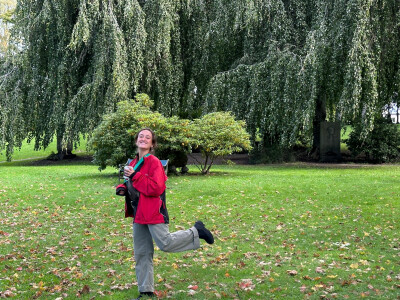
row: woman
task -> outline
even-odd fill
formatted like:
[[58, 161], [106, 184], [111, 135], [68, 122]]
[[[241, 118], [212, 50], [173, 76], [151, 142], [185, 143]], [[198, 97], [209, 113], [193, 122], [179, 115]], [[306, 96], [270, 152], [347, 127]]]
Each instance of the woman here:
[[200, 248], [200, 243], [199, 239], [204, 239], [207, 243], [212, 244], [214, 240], [213, 236], [201, 221], [197, 221], [191, 229], [170, 233], [168, 227], [169, 219], [166, 204], [165, 191], [166, 187], [165, 183], [167, 178], [161, 163], [158, 158], [150, 154], [157, 145], [155, 133], [150, 129], [146, 128], [139, 131], [135, 137], [135, 141], [138, 151], [136, 157], [130, 164], [131, 168], [125, 168], [124, 173], [124, 177], [128, 178], [125, 183], [117, 186], [116, 194], [126, 197], [125, 210], [125, 217], [133, 217], [133, 231], [134, 253], [136, 264], [136, 274], [140, 295], [135, 299], [139, 299], [145, 295], [150, 296], [154, 296], [153, 254], [154, 252], [153, 239], [161, 251], [170, 252], [178, 252]]

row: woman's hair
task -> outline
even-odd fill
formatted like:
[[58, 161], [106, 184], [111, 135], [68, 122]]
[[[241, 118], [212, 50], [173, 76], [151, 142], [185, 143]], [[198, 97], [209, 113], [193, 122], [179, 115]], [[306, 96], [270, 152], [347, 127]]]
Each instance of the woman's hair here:
[[147, 128], [143, 128], [139, 130], [135, 136], [135, 143], [137, 142], [139, 135], [142, 131], [146, 130], [150, 132], [151, 132], [152, 136], [152, 149], [151, 147], [150, 152], [154, 152], [154, 150], [157, 146], [157, 138], [153, 130], [149, 128], [145, 127]]

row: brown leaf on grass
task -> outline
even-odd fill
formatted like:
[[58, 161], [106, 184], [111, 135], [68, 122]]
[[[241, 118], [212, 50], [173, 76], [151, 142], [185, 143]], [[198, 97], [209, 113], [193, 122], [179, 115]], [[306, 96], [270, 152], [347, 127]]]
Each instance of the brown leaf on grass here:
[[277, 288], [273, 288], [268, 291], [271, 293], [273, 293], [278, 292], [282, 290], [280, 287], [275, 287]]
[[112, 277], [116, 275], [116, 271], [111, 269], [111, 268], [107, 270], [108, 274], [107, 273], [107, 277]]
[[81, 294], [88, 294], [90, 291], [90, 287], [88, 285], [84, 285], [83, 289], [81, 290]]
[[82, 289], [83, 290], [79, 290], [76, 295], [77, 297], [81, 297], [82, 295], [90, 293], [90, 287], [88, 285], [84, 285]]
[[290, 276], [294, 276], [298, 274], [299, 273], [295, 270], [287, 270], [287, 272]]
[[0, 297], [3, 298], [10, 298], [15, 296], [15, 295], [12, 291], [8, 290], [7, 290], [3, 292], [0, 292]]
[[42, 295], [42, 291], [40, 290], [41, 291], [37, 291], [33, 297], [33, 299], [37, 299], [38, 298]]
[[154, 293], [158, 299], [161, 299], [167, 297], [168, 292], [167, 290], [163, 291], [156, 291], [155, 289]]
[[239, 287], [244, 290], [246, 291], [250, 291], [254, 290], [255, 286], [255, 283], [254, 285], [251, 279], [242, 279], [242, 281], [238, 283]]
[[128, 283], [124, 284], [118, 284], [110, 287], [111, 290], [122, 290], [120, 291], [130, 289], [133, 285], [132, 283]]
[[317, 267], [315, 270], [316, 273], [320, 273], [321, 274], [325, 273], [325, 270], [320, 267]]
[[197, 290], [198, 289], [198, 285], [190, 285], [189, 284], [188, 289]]
[[343, 280], [341, 283], [341, 286], [347, 286], [351, 284], [351, 281], [347, 280]]
[[307, 289], [307, 286], [306, 285], [302, 285], [300, 288], [300, 292], [305, 293]]

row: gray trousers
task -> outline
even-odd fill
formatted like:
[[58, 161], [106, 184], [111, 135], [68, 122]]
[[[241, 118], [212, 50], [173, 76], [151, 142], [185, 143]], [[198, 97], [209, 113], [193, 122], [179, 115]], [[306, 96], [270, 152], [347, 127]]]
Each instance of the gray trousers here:
[[200, 242], [197, 229], [193, 227], [189, 229], [170, 233], [169, 228], [167, 224], [144, 224], [146, 225], [134, 223], [133, 229], [134, 256], [136, 263], [136, 267], [135, 269], [139, 292], [154, 292], [153, 256], [154, 252], [153, 240], [160, 249], [165, 252], [179, 252], [196, 249], [200, 247]]

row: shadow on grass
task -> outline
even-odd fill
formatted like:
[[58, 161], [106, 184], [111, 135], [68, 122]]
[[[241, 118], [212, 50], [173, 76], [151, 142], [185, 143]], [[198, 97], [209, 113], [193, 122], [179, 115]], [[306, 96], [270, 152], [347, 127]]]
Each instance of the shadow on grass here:
[[58, 161], [54, 160], [50, 160], [41, 158], [36, 158], [26, 159], [8, 162], [4, 161], [0, 162], [0, 166], [9, 166], [16, 167], [20, 166], [22, 167], [33, 166], [38, 167], [45, 166], [43, 167], [54, 166], [79, 165], [85, 165], [96, 166], [92, 162], [93, 158], [92, 156], [84, 155], [77, 155], [75, 158], [71, 159], [58, 160]]
[[207, 179], [210, 178], [215, 177], [236, 176], [240, 176], [244, 175], [233, 168], [231, 170], [211, 171], [211, 172], [207, 174], [203, 174], [198, 170], [194, 169], [185, 174], [177, 174], [177, 175], [172, 173], [168, 174], [169, 179], [170, 178], [183, 178], [187, 177], [192, 178], [194, 177]]

